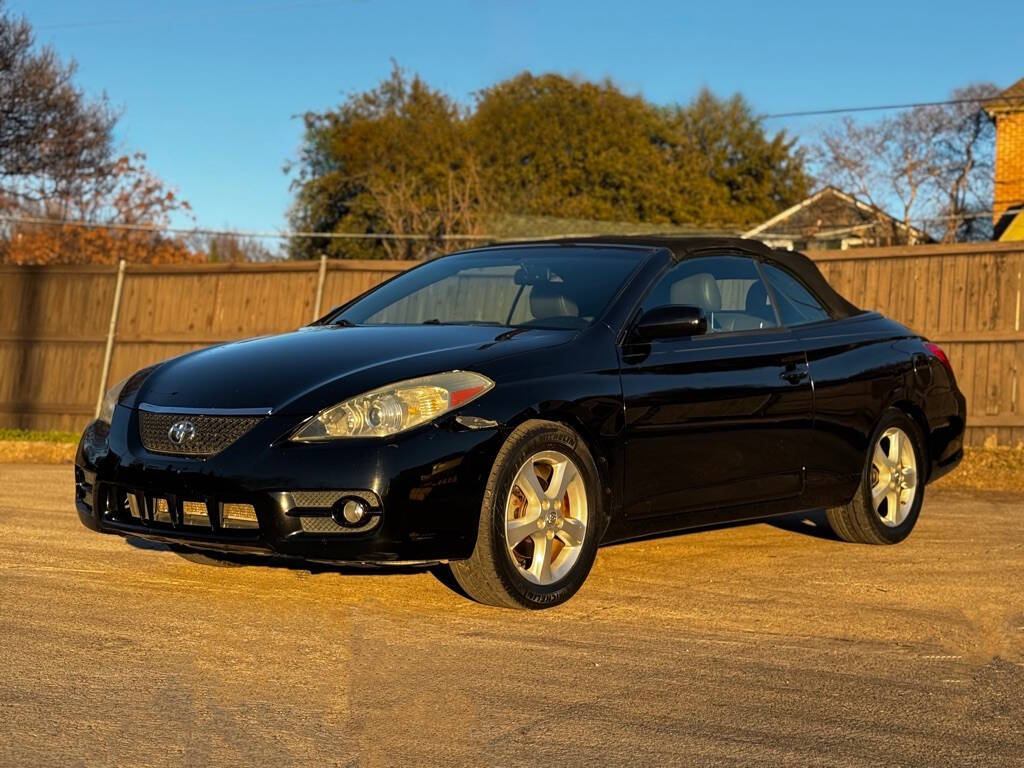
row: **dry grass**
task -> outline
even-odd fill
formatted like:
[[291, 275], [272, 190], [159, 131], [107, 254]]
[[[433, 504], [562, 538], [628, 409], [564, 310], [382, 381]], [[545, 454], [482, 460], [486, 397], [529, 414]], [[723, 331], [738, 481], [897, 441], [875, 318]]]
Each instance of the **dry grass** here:
[[0, 427], [0, 442], [9, 441], [22, 441], [56, 443], [77, 444], [81, 433], [52, 430], [44, 431]]
[[73, 444], [40, 440], [0, 440], [0, 463], [53, 464], [71, 463], [74, 459], [77, 446]]
[[1015, 491], [1024, 491], [1024, 448], [1000, 447], [965, 448], [965, 456], [959, 467], [945, 477], [939, 480], [936, 485], [945, 488], [962, 488], [984, 490]]
[[53, 464], [71, 463], [74, 459], [79, 438], [79, 434], [69, 432], [28, 430], [9, 428], [0, 428], [0, 463]]

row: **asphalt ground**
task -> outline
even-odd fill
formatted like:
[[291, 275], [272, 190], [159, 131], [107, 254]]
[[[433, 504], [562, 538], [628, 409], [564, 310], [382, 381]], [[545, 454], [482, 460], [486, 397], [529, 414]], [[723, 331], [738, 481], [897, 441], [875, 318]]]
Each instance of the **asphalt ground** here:
[[489, 608], [468, 601], [431, 571], [369, 572], [246, 561], [226, 564], [87, 530], [76, 520], [71, 467], [0, 464], [0, 765], [501, 765], [505, 766], [704, 765], [1024, 765], [1024, 495], [930, 489], [916, 531], [895, 547], [854, 546], [835, 540], [820, 513], [606, 547], [579, 595], [560, 608], [534, 614]]

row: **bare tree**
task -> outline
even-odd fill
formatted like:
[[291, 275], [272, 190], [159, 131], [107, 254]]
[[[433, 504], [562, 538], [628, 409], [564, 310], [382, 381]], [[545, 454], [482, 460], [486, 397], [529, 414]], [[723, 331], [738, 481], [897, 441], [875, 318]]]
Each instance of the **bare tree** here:
[[888, 226], [888, 221], [881, 212], [896, 205], [901, 206], [895, 217], [905, 226], [890, 233], [892, 242], [907, 242], [915, 215], [922, 206], [926, 187], [936, 174], [937, 161], [932, 140], [923, 138], [930, 132], [926, 121], [914, 113], [903, 113], [897, 116], [863, 126], [851, 118], [845, 118], [839, 127], [825, 132], [815, 157], [819, 160], [819, 176], [829, 183], [864, 200], [879, 210], [879, 226]]
[[481, 228], [478, 210], [484, 197], [481, 181], [473, 157], [467, 157], [459, 173], [447, 168], [443, 181], [426, 186], [414, 173], [397, 173], [384, 179], [373, 177], [367, 178], [367, 189], [377, 204], [379, 214], [388, 232], [403, 235], [424, 235], [422, 240], [382, 240], [382, 247], [390, 259], [420, 259], [455, 250], [465, 245], [467, 241], [452, 240], [452, 236], [480, 234]]
[[1000, 89], [992, 84], [977, 84], [953, 91], [952, 100], [973, 100], [944, 107], [946, 126], [938, 142], [937, 153], [940, 163], [936, 205], [941, 207], [945, 220], [944, 241], [956, 241], [987, 240], [991, 238], [992, 220], [988, 212], [991, 208], [993, 199], [995, 125], [980, 105], [998, 94]]
[[204, 235], [193, 238], [193, 246], [194, 250], [205, 253], [208, 261], [215, 262], [266, 262], [273, 261], [276, 257], [273, 251], [257, 238], [231, 233], [220, 233], [209, 235]]
[[169, 225], [171, 214], [188, 214], [189, 204], [146, 168], [144, 154], [119, 155], [114, 151], [113, 128], [117, 119], [104, 96], [90, 101], [74, 83], [75, 63], [63, 63], [50, 48], [35, 49], [31, 26], [25, 20], [11, 15], [0, 0], [0, 212], [19, 216], [0, 227], [0, 263], [109, 263], [123, 257], [130, 261], [193, 261], [200, 257], [178, 236], [165, 236], [158, 228]]
[[31, 27], [26, 20], [12, 17], [0, 1], [0, 208], [18, 207], [26, 203], [71, 199], [108, 174], [112, 156], [112, 130], [117, 118], [104, 97], [91, 101], [72, 83], [75, 63], [62, 64], [52, 49], [35, 50]]
[[912, 108], [866, 124], [847, 117], [836, 127], [825, 131], [811, 154], [819, 179], [861, 198], [882, 211], [895, 209], [895, 216], [904, 226], [893, 230], [892, 242], [907, 242], [916, 226], [936, 233], [942, 240], [976, 239], [983, 221], [973, 214], [988, 207], [991, 199], [993, 128], [982, 107], [985, 100], [999, 91], [993, 84], [978, 84], [954, 91], [951, 99], [960, 103]]

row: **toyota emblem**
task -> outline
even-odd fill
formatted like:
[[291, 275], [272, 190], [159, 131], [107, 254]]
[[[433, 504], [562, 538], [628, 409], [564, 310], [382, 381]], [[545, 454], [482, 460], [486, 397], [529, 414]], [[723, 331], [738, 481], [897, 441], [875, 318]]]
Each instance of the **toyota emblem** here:
[[168, 429], [168, 439], [175, 445], [182, 445], [192, 442], [196, 436], [196, 427], [190, 420], [183, 420], [175, 423]]

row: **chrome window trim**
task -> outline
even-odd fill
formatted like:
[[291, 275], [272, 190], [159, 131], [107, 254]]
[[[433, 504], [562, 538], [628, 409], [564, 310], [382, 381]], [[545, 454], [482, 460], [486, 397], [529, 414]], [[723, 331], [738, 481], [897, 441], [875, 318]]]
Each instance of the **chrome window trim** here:
[[227, 416], [269, 416], [273, 412], [273, 408], [207, 408], [176, 406], [158, 406], [145, 403], [141, 403], [137, 406], [139, 410], [155, 413], [180, 414], [185, 416], [193, 414], [198, 415]]

